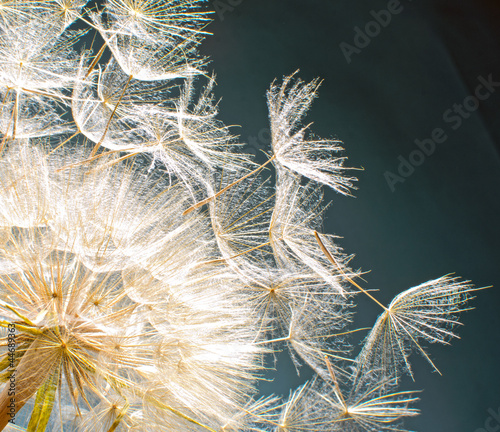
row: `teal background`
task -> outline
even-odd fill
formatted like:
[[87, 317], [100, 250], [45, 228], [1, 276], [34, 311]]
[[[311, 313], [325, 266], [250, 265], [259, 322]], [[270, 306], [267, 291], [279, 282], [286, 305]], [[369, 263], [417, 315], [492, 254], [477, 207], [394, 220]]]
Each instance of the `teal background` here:
[[[460, 340], [455, 340], [451, 347], [430, 346], [431, 357], [443, 374], [432, 373], [431, 367], [417, 355], [413, 356], [415, 383], [407, 380], [402, 389], [423, 390], [418, 406], [423, 414], [406, 422], [406, 428], [423, 432], [483, 432], [489, 408], [497, 411], [500, 406], [499, 269], [500, 159], [500, 87], [455, 130], [443, 118], [444, 113], [473, 93], [480, 75], [500, 82], [500, 4], [496, 1], [401, 0], [402, 11], [348, 64], [339, 46], [343, 41], [352, 44], [356, 25], [361, 28], [374, 19], [369, 12], [387, 9], [388, 2], [376, 0], [222, 0], [217, 3], [228, 6], [224, 13], [215, 14], [209, 29], [215, 34], [204, 42], [201, 52], [211, 58], [210, 68], [217, 73], [217, 96], [221, 98], [221, 119], [228, 125], [242, 125], [234, 130], [252, 151], [268, 150], [269, 140], [265, 93], [271, 82], [300, 68], [300, 76], [307, 81], [319, 76], [325, 81], [307, 120], [314, 121], [313, 130], [322, 137], [334, 136], [344, 140], [349, 166], [365, 168], [358, 175], [356, 198], [345, 198], [327, 190], [326, 197], [334, 202], [327, 213], [324, 230], [343, 237], [340, 243], [348, 253], [356, 253], [353, 266], [368, 270], [365, 287], [380, 290], [377, 297], [387, 304], [399, 292], [430, 279], [452, 272], [481, 286], [495, 286], [480, 292], [471, 304], [476, 309], [463, 314]], [[392, 192], [383, 176], [386, 171], [397, 173], [399, 155], [406, 158], [416, 149], [415, 139], [427, 139], [435, 128], [442, 128], [448, 136], [414, 172]], [[305, 369], [299, 378], [282, 355], [278, 364], [289, 372], [262, 386], [263, 391], [286, 394], [309, 376]], [[355, 326], [372, 326], [378, 313], [377, 306], [359, 296]]]

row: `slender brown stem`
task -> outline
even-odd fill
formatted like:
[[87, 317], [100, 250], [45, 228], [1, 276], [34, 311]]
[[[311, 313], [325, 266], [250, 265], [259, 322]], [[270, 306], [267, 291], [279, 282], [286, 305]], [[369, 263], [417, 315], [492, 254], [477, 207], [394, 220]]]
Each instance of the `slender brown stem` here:
[[17, 90], [16, 89], [16, 94], [13, 112], [13, 129], [12, 138], [14, 141], [17, 132], [18, 114], [19, 95], [19, 91]]
[[336, 378], [336, 375], [330, 362], [328, 358], [325, 354], [324, 359], [329, 373], [332, 379], [334, 386], [334, 390], [340, 403], [341, 403], [345, 411], [346, 409], [347, 411], [347, 405], [345, 401], [344, 397], [340, 389], [340, 387]]
[[48, 153], [50, 155], [54, 153], [56, 151], [63, 146], [72, 139], [79, 134], [80, 134], [80, 130], [78, 128], [77, 132], [72, 135], [68, 138], [62, 142], [56, 147]]
[[240, 182], [261, 170], [262, 169], [277, 157], [273, 155], [268, 161], [261, 165], [256, 169], [252, 171], [225, 187], [215, 194], [195, 204], [184, 211], [182, 215], [184, 216], [208, 203], [222, 194]]
[[[14, 115], [14, 111], [13, 111], [6, 128], [4, 132], [4, 137], [3, 135], [2, 141], [0, 145], [0, 152], [3, 152], [5, 145], [9, 132], [9, 130], [13, 121]], [[7, 96], [11, 90], [12, 89], [8, 88], [2, 104], [3, 105], [7, 97]]]
[[85, 76], [86, 79], [90, 74], [102, 56], [107, 45], [105, 44], [103, 44], [103, 45], [100, 49], [96, 55], [94, 59], [90, 65], [88, 70]]
[[230, 257], [211, 260], [200, 263], [199, 265], [215, 264], [219, 263], [226, 262], [229, 260], [233, 259], [259, 249], [263, 247], [267, 246], [271, 244], [271, 242], [267, 242], [246, 250], [242, 252], [235, 255], [230, 256]]
[[120, 103], [124, 96], [129, 84], [133, 77], [134, 76], [130, 75], [120, 96], [115, 106], [107, 123], [104, 131], [102, 136], [99, 141], [94, 148], [91, 154], [91, 158], [92, 157], [94, 156], [104, 140], [105, 137], [107, 133], [112, 120]]
[[187, 421], [201, 427], [202, 428], [211, 432], [218, 432], [209, 426], [205, 425], [189, 416], [176, 409], [175, 408], [165, 404], [158, 399], [153, 396], [145, 395], [145, 399], [149, 402], [158, 407], [162, 409], [167, 410], [173, 413]]
[[358, 284], [353, 280], [344, 272], [339, 264], [328, 250], [324, 244], [316, 231], [314, 231], [314, 235], [321, 249], [325, 255], [329, 260], [339, 271], [344, 277], [348, 281], [354, 286], [361, 292], [365, 294], [386, 311], [388, 311], [388, 309], [367, 291]]

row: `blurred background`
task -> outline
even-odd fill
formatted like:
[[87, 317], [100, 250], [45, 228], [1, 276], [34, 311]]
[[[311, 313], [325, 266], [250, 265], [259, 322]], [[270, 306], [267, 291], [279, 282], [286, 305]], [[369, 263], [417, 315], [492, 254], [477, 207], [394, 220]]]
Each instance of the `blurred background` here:
[[[339, 242], [347, 253], [356, 253], [352, 266], [367, 271], [365, 287], [378, 290], [377, 297], [387, 305], [397, 293], [422, 282], [453, 272], [480, 287], [494, 285], [489, 289], [477, 292], [472, 311], [462, 314], [461, 340], [455, 340], [451, 347], [429, 346], [431, 357], [443, 375], [437, 374], [417, 353], [412, 357], [416, 382], [407, 379], [401, 390], [423, 390], [418, 407], [423, 414], [406, 422], [406, 428], [423, 432], [484, 432], [489, 408], [498, 413], [500, 406], [500, 284], [499, 269], [500, 159], [500, 2], [483, 0], [400, 0], [210, 0], [214, 21], [208, 28], [214, 35], [204, 42], [201, 52], [211, 58], [210, 68], [217, 72], [217, 97], [222, 97], [220, 118], [228, 125], [240, 125], [233, 130], [254, 154], [269, 150], [269, 133], [265, 93], [271, 82], [300, 68], [300, 77], [306, 81], [320, 76], [324, 81], [307, 121], [313, 121], [312, 131], [323, 137], [336, 137], [344, 141], [349, 166], [359, 168], [356, 198], [348, 198], [326, 191], [326, 198], [332, 201], [323, 230], [343, 237]], [[278, 366], [290, 371], [261, 386], [264, 391], [286, 394], [309, 378], [307, 369], [298, 377], [283, 355]], [[379, 312], [378, 306], [359, 296], [355, 326], [372, 326]]]

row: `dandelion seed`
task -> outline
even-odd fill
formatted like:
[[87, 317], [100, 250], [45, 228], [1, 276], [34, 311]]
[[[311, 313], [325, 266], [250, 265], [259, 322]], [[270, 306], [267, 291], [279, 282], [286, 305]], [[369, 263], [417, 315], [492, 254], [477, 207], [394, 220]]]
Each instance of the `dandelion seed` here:
[[[299, 129], [300, 122], [312, 103], [319, 85], [317, 80], [305, 85], [300, 79], [289, 88], [293, 75], [285, 78], [280, 88], [274, 82], [267, 94], [272, 140], [271, 146], [274, 153], [267, 162], [257, 169], [243, 177], [240, 181], [250, 175], [255, 174], [271, 162], [276, 166], [278, 179], [287, 175], [287, 171], [297, 174], [326, 185], [345, 195], [349, 195], [355, 178], [345, 176], [343, 164], [345, 158], [335, 156], [343, 149], [339, 146], [340, 140], [307, 139], [307, 126]], [[195, 204], [188, 211], [201, 207], [223, 193], [239, 181], [235, 182], [224, 189], [206, 199]]]
[[458, 319], [459, 313], [469, 309], [465, 307], [466, 302], [471, 299], [472, 285], [450, 276], [444, 276], [409, 289], [396, 296], [382, 315], [380, 315], [373, 329], [366, 339], [363, 349], [358, 357], [358, 374], [361, 375], [369, 370], [376, 370], [383, 376], [400, 377], [402, 370], [413, 376], [408, 357], [412, 350], [416, 350], [439, 372], [422, 345], [423, 341], [434, 343], [448, 344], [451, 339], [458, 337], [454, 330], [460, 323]]
[[291, 394], [283, 409], [276, 431], [287, 432], [310, 430], [317, 432], [322, 431], [365, 432], [398, 431], [402, 432], [407, 431], [401, 425], [402, 418], [416, 416], [419, 411], [408, 406], [418, 400], [411, 392], [401, 392], [391, 393], [384, 390], [388, 387], [378, 384], [370, 384], [361, 389], [355, 386], [353, 391], [348, 389], [354, 383], [348, 382], [346, 395], [341, 389], [341, 384], [332, 373], [329, 380], [314, 379]]
[[314, 100], [319, 84], [318, 79], [306, 84], [299, 79], [293, 82], [294, 74], [285, 78], [280, 86], [274, 82], [267, 94], [272, 138], [272, 147], [276, 160], [278, 171], [285, 169], [292, 171], [317, 182], [329, 186], [342, 194], [349, 195], [355, 179], [344, 175], [345, 169], [343, 165], [345, 158], [337, 155], [342, 149], [338, 140], [328, 140], [311, 137], [307, 139], [308, 126], [301, 128], [300, 123]]
[[96, 26], [119, 64], [126, 74], [136, 79], [149, 81], [191, 77], [201, 73], [204, 62], [196, 56], [196, 48], [205, 34], [201, 30], [207, 23], [208, 19], [204, 12], [192, 13], [191, 10], [202, 2], [198, 0], [183, 1], [174, 3], [166, 1], [155, 2], [145, 0], [141, 1], [112, 1], [107, 4], [106, 15], [95, 13], [91, 15]]

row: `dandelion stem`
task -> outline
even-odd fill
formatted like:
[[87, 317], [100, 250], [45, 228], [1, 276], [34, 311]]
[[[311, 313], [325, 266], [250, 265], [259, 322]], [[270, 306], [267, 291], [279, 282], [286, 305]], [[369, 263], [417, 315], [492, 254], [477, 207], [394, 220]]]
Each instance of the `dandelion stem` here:
[[76, 133], [75, 133], [65, 140], [59, 144], [59, 145], [49, 152], [49, 155], [52, 154], [60, 148], [70, 141], [76, 136], [82, 132], [78, 129]]
[[325, 354], [324, 359], [329, 373], [332, 379], [334, 386], [334, 390], [339, 401], [342, 405], [345, 411], [346, 409], [347, 411], [347, 405], [342, 393], [340, 389], [340, 387], [336, 378], [336, 375], [330, 362], [328, 358]]
[[200, 263], [199, 265], [203, 265], [220, 263], [227, 262], [227, 261], [241, 256], [269, 245], [271, 244], [271, 242], [267, 242], [246, 250], [242, 252], [235, 255], [230, 256], [230, 257], [211, 260]]
[[130, 75], [116, 104], [107, 123], [104, 131], [102, 136], [99, 141], [94, 148], [91, 154], [91, 157], [94, 156], [104, 140], [107, 133], [112, 120], [120, 103], [124, 96], [129, 84], [133, 77], [134, 76]]
[[[121, 152], [121, 150], [110, 150], [110, 151], [103, 153], [100, 154], [78, 162], [64, 166], [55, 170], [56, 173], [60, 172], [80, 166], [87, 164], [93, 161], [109, 155]], [[132, 155], [133, 155], [137, 153], [133, 153]]]
[[342, 269], [331, 253], [330, 253], [324, 244], [316, 231], [314, 231], [314, 235], [321, 249], [325, 255], [333, 265], [337, 268], [344, 278], [348, 281], [354, 286], [361, 292], [365, 294], [386, 311], [388, 311], [388, 309], [367, 291], [364, 289], [347, 275]]
[[152, 397], [149, 397], [148, 400], [149, 400], [160, 408], [165, 409], [188, 421], [189, 422], [201, 427], [211, 432], [217, 432], [217, 431], [210, 427], [199, 422], [176, 409], [170, 406], [163, 403], [156, 398]]
[[107, 45], [105, 44], [103, 44], [103, 45], [100, 49], [91, 63], [85, 76], [86, 79], [91, 73], [96, 65], [99, 61], [102, 56]]
[[19, 95], [19, 91], [17, 90], [16, 89], [15, 104], [14, 102], [13, 117], [13, 126], [12, 139], [15, 139], [17, 130], [18, 116]]
[[183, 216], [187, 215], [194, 210], [199, 208], [221, 195], [235, 185], [247, 178], [256, 173], [262, 169], [276, 158], [274, 154], [268, 161], [261, 165], [256, 169], [248, 173], [239, 179], [233, 182], [219, 191], [215, 194], [193, 205], [183, 212]]
[[127, 400], [125, 406], [121, 409], [119, 414], [117, 416], [110, 428], [109, 428], [107, 432], [114, 432], [116, 429], [120, 424], [123, 418], [126, 414], [130, 406], [128, 401]]

